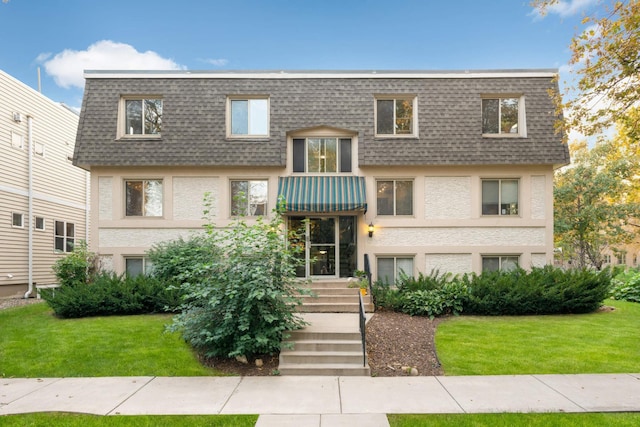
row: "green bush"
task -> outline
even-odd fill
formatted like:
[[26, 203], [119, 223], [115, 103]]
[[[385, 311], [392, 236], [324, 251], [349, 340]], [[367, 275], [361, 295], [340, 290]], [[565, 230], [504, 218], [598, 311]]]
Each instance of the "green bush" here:
[[464, 308], [465, 313], [487, 315], [561, 314], [566, 313], [585, 313], [595, 311], [608, 295], [611, 281], [609, 269], [599, 272], [588, 270], [564, 270], [550, 266], [539, 268], [533, 268], [530, 273], [520, 269], [508, 272], [486, 272], [479, 275], [474, 274], [466, 275], [462, 278], [470, 293]]
[[459, 281], [443, 283], [440, 288], [427, 290], [418, 290], [405, 293], [402, 302], [402, 311], [411, 315], [425, 315], [431, 318], [438, 316], [449, 314], [459, 315], [463, 310], [465, 301], [466, 301], [467, 291], [466, 285]]
[[181, 282], [187, 279], [193, 281], [198, 274], [197, 267], [209, 263], [219, 256], [219, 252], [217, 248], [211, 245], [211, 241], [204, 236], [199, 235], [195, 235], [186, 240], [180, 238], [176, 240], [162, 243], [155, 245], [146, 253], [152, 263], [153, 267], [153, 276], [166, 281], [176, 281]]
[[85, 241], [79, 241], [71, 253], [57, 260], [52, 267], [58, 281], [61, 286], [74, 286], [80, 284], [90, 283], [97, 272], [98, 268], [98, 256], [94, 253], [89, 251]]
[[402, 295], [397, 288], [391, 286], [383, 280], [378, 280], [372, 283], [372, 295], [374, 304], [376, 309], [380, 309], [392, 311], [402, 311], [403, 299]]
[[221, 255], [197, 262], [183, 274], [181, 287], [185, 293], [185, 302], [182, 306], [182, 312], [175, 317], [170, 329], [180, 331], [187, 342], [207, 356], [233, 357], [242, 355], [249, 356], [257, 354], [274, 353], [280, 350], [281, 342], [288, 330], [300, 328], [304, 323], [301, 318], [295, 315], [295, 305], [300, 303], [299, 299], [292, 297], [301, 291], [294, 270], [302, 262], [292, 245], [288, 244], [286, 235], [281, 231], [283, 223], [280, 211], [274, 211], [273, 219], [268, 222], [259, 217], [252, 226], [239, 218], [229, 228], [217, 230], [211, 226], [207, 227], [206, 247], [216, 247]]
[[640, 302], [640, 273], [636, 270], [630, 270], [630, 271], [617, 275], [612, 281], [612, 287], [611, 298], [618, 300], [623, 300], [633, 302]]
[[440, 274], [438, 270], [432, 270], [428, 276], [419, 271], [418, 277], [410, 276], [403, 271], [400, 272], [396, 285], [399, 291], [404, 294], [410, 293], [416, 291], [424, 291], [440, 289], [452, 280], [452, 273]]
[[88, 284], [77, 284], [73, 286], [65, 286], [55, 289], [41, 289], [41, 295], [59, 317], [74, 318], [93, 316], [142, 314], [175, 311], [181, 302], [179, 288], [169, 286], [163, 281], [157, 278], [140, 275], [135, 277], [121, 276], [111, 272], [104, 272], [96, 275], [92, 283]]

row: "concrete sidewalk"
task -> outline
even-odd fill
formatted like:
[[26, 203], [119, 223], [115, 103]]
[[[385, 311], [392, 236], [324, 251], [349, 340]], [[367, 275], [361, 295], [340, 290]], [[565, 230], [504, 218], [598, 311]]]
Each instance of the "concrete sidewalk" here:
[[502, 412], [607, 412], [640, 411], [640, 373], [634, 374], [481, 376], [441, 377], [165, 377], [44, 378], [40, 379], [0, 379], [0, 415], [52, 411], [89, 413], [103, 415], [176, 414], [261, 414], [257, 426], [353, 425], [388, 426], [384, 413], [479, 413]]

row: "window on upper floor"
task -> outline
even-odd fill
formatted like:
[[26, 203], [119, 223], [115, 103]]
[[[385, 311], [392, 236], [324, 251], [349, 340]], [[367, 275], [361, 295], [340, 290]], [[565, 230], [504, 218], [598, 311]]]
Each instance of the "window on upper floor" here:
[[482, 215], [518, 215], [519, 193], [519, 181], [516, 179], [484, 179], [482, 182]]
[[395, 285], [399, 277], [401, 272], [410, 277], [413, 277], [414, 261], [413, 257], [401, 256], [382, 256], [377, 258], [377, 278], [382, 281], [390, 285]]
[[378, 96], [376, 99], [376, 107], [375, 111], [376, 119], [376, 136], [414, 136], [416, 133], [416, 111], [415, 102], [416, 98], [413, 96], [399, 96], [395, 97], [391, 96]]
[[133, 137], [160, 137], [162, 128], [163, 100], [158, 97], [126, 97], [122, 99], [122, 107], [123, 113], [122, 115], [120, 136]]
[[413, 215], [413, 180], [381, 180], [376, 180], [377, 189], [376, 196], [377, 215]]
[[268, 180], [231, 180], [231, 216], [262, 216], [267, 214], [268, 184]]
[[487, 96], [482, 98], [482, 135], [491, 137], [495, 136], [522, 137], [526, 136], [524, 108], [524, 97], [491, 97]]
[[54, 252], [72, 252], [74, 247], [75, 239], [75, 227], [74, 223], [67, 222], [63, 221], [55, 221], [54, 226]]
[[19, 228], [24, 228], [24, 214], [22, 213], [14, 213], [16, 212], [12, 213], [12, 227]]
[[250, 97], [248, 98], [229, 98], [228, 103], [228, 136], [233, 137], [268, 137], [269, 133], [269, 99], [265, 97]]
[[163, 184], [162, 180], [125, 180], [126, 203], [125, 214], [128, 217], [132, 216], [155, 217], [161, 217], [163, 214]]
[[519, 262], [519, 255], [489, 255], [485, 256], [482, 256], [482, 272], [501, 271], [512, 271], [518, 268]]
[[352, 140], [349, 138], [313, 138], [297, 139], [293, 139], [293, 172], [320, 173], [344, 173], [352, 171]]

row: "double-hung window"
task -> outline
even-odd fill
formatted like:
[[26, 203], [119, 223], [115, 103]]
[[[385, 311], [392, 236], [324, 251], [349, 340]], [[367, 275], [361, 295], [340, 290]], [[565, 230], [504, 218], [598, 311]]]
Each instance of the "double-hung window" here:
[[54, 228], [54, 248], [55, 252], [72, 252], [74, 247], [75, 239], [75, 227], [73, 223], [62, 221], [55, 221]]
[[518, 268], [519, 262], [519, 256], [515, 255], [503, 255], [499, 256], [495, 255], [488, 256], [482, 256], [482, 272], [499, 271], [512, 271]]
[[268, 137], [269, 133], [269, 100], [265, 97], [257, 97], [253, 98], [231, 98], [228, 100], [229, 106], [228, 134], [232, 137]]
[[376, 182], [377, 188], [376, 195], [377, 215], [413, 215], [413, 180], [379, 180]]
[[414, 136], [416, 133], [415, 96], [400, 96], [394, 97], [392, 96], [376, 97], [376, 136]]
[[518, 215], [519, 193], [519, 181], [516, 179], [486, 179], [482, 181], [482, 215], [502, 215], [506, 216], [513, 215]]
[[414, 261], [413, 257], [393, 256], [377, 257], [377, 278], [382, 281], [390, 285], [395, 285], [399, 277], [401, 272], [412, 278], [413, 276]]
[[524, 121], [524, 97], [486, 97], [482, 99], [482, 134], [485, 136], [526, 136]]
[[128, 216], [161, 217], [163, 214], [163, 184], [162, 180], [127, 180], [125, 183], [125, 192], [126, 194], [125, 201], [126, 206], [124, 215]]
[[352, 142], [350, 138], [306, 138], [306, 139], [293, 139], [293, 172], [322, 173], [343, 173], [352, 171], [352, 157], [351, 146]]
[[123, 129], [122, 134], [128, 136], [160, 137], [162, 128], [163, 100], [157, 97], [141, 98], [127, 98], [123, 99], [124, 107]]
[[266, 215], [267, 211], [268, 187], [268, 180], [231, 180], [231, 212], [232, 216], [259, 216]]

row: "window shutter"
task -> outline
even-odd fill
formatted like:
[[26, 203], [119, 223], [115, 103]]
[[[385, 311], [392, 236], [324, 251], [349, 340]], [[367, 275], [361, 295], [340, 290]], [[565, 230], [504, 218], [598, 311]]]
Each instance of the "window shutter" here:
[[293, 139], [293, 172], [305, 172], [305, 139]]
[[352, 172], [352, 166], [351, 139], [348, 138], [344, 139], [340, 139], [340, 172]]

